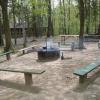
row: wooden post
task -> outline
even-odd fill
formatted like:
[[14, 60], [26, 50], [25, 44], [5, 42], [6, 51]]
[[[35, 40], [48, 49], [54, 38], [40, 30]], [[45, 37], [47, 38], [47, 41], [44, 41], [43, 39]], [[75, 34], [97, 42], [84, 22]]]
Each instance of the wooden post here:
[[32, 74], [28, 73], [24, 73], [25, 80], [25, 84], [28, 85], [32, 85], [33, 81], [32, 83]]
[[65, 44], [65, 39], [66, 41], [65, 36], [61, 36], [61, 43], [64, 44]]
[[71, 45], [71, 50], [74, 51], [75, 45], [75, 43], [73, 41]]
[[63, 51], [61, 54], [61, 60], [65, 59], [64, 58]]
[[60, 42], [58, 42], [58, 47], [60, 47]]
[[66, 37], [64, 35], [64, 44], [65, 46]]
[[12, 59], [10, 58], [10, 54], [11, 53], [7, 54], [6, 55], [7, 60], [8, 60]]
[[34, 50], [34, 47], [32, 47], [32, 50]]
[[79, 79], [79, 83], [82, 83], [80, 84], [84, 83], [87, 78], [87, 74], [83, 76], [80, 76]]
[[23, 54], [25, 54], [25, 50], [23, 50]]

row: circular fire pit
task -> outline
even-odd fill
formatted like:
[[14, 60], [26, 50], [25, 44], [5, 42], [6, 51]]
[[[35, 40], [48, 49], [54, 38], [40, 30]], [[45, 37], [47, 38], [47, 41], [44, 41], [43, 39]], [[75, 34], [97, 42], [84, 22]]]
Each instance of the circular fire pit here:
[[60, 50], [57, 48], [48, 48], [45, 47], [38, 49], [37, 53], [38, 51], [38, 60], [54, 60], [59, 58], [60, 56]]

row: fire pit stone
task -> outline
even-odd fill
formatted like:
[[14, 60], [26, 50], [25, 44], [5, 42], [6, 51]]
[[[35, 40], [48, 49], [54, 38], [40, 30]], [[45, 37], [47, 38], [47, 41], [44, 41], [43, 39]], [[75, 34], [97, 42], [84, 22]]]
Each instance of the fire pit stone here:
[[39, 49], [38, 49], [37, 53], [38, 51], [38, 60], [51, 60], [58, 59], [60, 56], [60, 52], [59, 48], [53, 48], [55, 47], [51, 48], [43, 47]]

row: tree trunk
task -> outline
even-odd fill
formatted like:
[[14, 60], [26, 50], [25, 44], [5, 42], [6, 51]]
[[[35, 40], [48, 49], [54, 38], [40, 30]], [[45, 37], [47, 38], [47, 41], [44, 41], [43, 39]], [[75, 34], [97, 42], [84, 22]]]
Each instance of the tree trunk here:
[[83, 38], [84, 32], [84, 24], [85, 20], [84, 11], [84, 1], [82, 0], [78, 0], [79, 4], [79, 8], [80, 16], [80, 28], [79, 41], [79, 49], [84, 49], [84, 36]]
[[59, 2], [60, 9], [59, 18], [59, 35], [62, 34], [62, 15], [61, 17], [62, 13], [62, 5], [61, 0]]
[[[1, 18], [0, 19], [0, 46], [3, 46], [4, 44], [2, 34], [3, 32], [2, 27], [3, 29], [2, 25]], [[0, 11], [0, 13], [1, 13], [1, 12]], [[1, 16], [1, 15], [0, 14], [0, 16]]]
[[65, 0], [63, 0], [63, 10], [64, 20], [63, 18], [64, 22], [63, 31], [64, 33], [62, 34], [66, 34], [66, 18], [65, 5]]
[[53, 36], [54, 35], [53, 32], [53, 25], [51, 17], [51, 0], [48, 0], [48, 26], [47, 37], [50, 37], [52, 35]]
[[70, 34], [70, 7], [71, 1], [69, 0], [68, 3], [69, 4], [68, 11], [68, 34]]
[[[32, 27], [33, 31], [33, 41], [35, 36], [36, 38], [38, 35], [37, 36], [37, 32], [36, 19], [36, 15], [33, 14], [32, 17], [32, 25], [33, 29]], [[33, 7], [33, 11], [35, 11], [35, 5], [33, 5], [32, 9]]]
[[15, 15], [15, 0], [12, 0], [12, 9], [13, 17], [13, 21], [14, 25], [13, 23], [14, 28], [13, 33], [14, 33], [15, 43], [16, 46], [17, 42], [17, 35], [15, 27], [16, 22]]
[[11, 35], [9, 26], [8, 13], [7, 8], [8, 0], [1, 0], [0, 3], [2, 8], [3, 20], [3, 28], [4, 30], [3, 31], [5, 35], [5, 45], [6, 43], [5, 51], [9, 51], [11, 48]]
[[[27, 42], [27, 37], [26, 37], [26, 30], [25, 30], [25, 26], [23, 24], [22, 33], [23, 33], [23, 47], [25, 48], [27, 44], [26, 43]], [[24, 23], [23, 23], [24, 24]]]
[[100, 33], [100, 25], [99, 23], [98, 28], [97, 34], [99, 35]]
[[33, 15], [33, 41], [35, 36], [36, 38], [38, 35], [37, 36], [36, 25], [36, 17], [37, 16]]
[[91, 5], [90, 0], [87, 1], [85, 0], [85, 11], [86, 23], [86, 34], [89, 34], [90, 32], [90, 20], [91, 16], [90, 13], [91, 15], [91, 10], [89, 9], [91, 9], [90, 5], [91, 7], [90, 3]]

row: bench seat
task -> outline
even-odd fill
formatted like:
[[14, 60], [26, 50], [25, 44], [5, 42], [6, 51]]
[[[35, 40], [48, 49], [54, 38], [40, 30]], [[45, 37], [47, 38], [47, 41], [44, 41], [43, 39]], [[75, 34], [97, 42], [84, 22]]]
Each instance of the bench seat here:
[[32, 74], [41, 74], [45, 72], [45, 70], [40, 69], [42, 70], [38, 69], [22, 69], [8, 68], [0, 68], [0, 71], [15, 72], [18, 73], [24, 73], [25, 80], [25, 84], [28, 85], [32, 85], [33, 81], [32, 83]]
[[36, 46], [37, 45], [33, 45], [19, 50], [18, 51], [18, 56], [20, 52], [21, 53], [22, 51], [22, 54], [25, 54], [25, 51], [27, 51], [31, 49], [33, 50]]
[[6, 55], [8, 61], [9, 59], [10, 61], [10, 53], [13, 53], [13, 51], [7, 51], [9, 52], [4, 52], [0, 53], [0, 56], [2, 56]]
[[97, 61], [88, 65], [81, 68], [76, 69], [74, 72], [74, 74], [79, 76], [79, 82], [82, 83], [84, 82], [87, 77], [87, 74], [93, 70], [100, 66], [100, 60], [97, 60]]
[[65, 44], [66, 39], [67, 39], [71, 37], [76, 38], [77, 41], [79, 37], [79, 35], [60, 35], [61, 43]]
[[4, 52], [0, 53], [0, 56], [6, 55], [12, 53], [12, 51], [7, 51], [9, 52]]
[[71, 49], [71, 51], [74, 51], [75, 43], [73, 42], [71, 42], [69, 43], [62, 44], [58, 43], [58, 44], [60, 48], [60, 51], [64, 51], [68, 50], [67, 47], [69, 46]]

